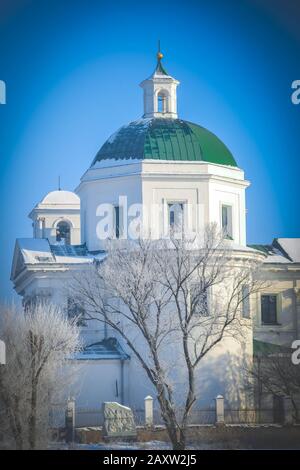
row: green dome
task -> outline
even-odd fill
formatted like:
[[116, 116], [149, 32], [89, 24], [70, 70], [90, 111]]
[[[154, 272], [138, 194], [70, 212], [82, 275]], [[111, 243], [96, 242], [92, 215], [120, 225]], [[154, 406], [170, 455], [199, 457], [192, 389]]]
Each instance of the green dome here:
[[217, 164], [235, 166], [237, 165], [232, 155], [228, 149], [215, 135], [199, 125], [186, 121], [178, 119], [158, 118], [150, 118], [134, 121], [122, 127], [107, 140], [96, 155], [92, 165], [99, 161], [110, 159], [122, 160], [127, 159], [135, 159], [142, 160], [147, 159], [162, 160], [185, 161], [204, 161]]

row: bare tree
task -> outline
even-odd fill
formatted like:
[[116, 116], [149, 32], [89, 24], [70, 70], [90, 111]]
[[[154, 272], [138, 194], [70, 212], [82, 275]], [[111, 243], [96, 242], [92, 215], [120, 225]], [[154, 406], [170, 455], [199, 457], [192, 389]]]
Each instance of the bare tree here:
[[[238, 262], [234, 259], [228, 243], [219, 235], [215, 226], [209, 226], [203, 235], [190, 239], [174, 234], [167, 240], [110, 241], [107, 245], [107, 255], [105, 261], [96, 264], [93, 270], [76, 276], [73, 283], [73, 292], [84, 300], [87, 317], [106, 323], [110, 327], [125, 341], [143, 368], [156, 391], [163, 419], [174, 449], [184, 449], [186, 445], [186, 434], [189, 416], [197, 397], [195, 385], [196, 381], [196, 372], [202, 359], [219, 343], [227, 336], [240, 339], [244, 326], [249, 328], [249, 319], [244, 319], [241, 313], [242, 305], [252, 293], [259, 289], [260, 283], [254, 280], [253, 273], [257, 266], [257, 261], [250, 257]], [[174, 375], [179, 371], [184, 375], [184, 391], [175, 385]], [[183, 413], [178, 415], [176, 402], [179, 394], [183, 399]], [[173, 367], [171, 355], [175, 346], [176, 352], [174, 359], [177, 363], [177, 367]]]
[[1, 426], [3, 434], [11, 440], [10, 445], [20, 449], [30, 449], [43, 448], [47, 445], [49, 426], [49, 413], [52, 400], [68, 388], [74, 376], [71, 372], [70, 364], [65, 367], [68, 360], [80, 346], [78, 328], [70, 323], [61, 313], [59, 308], [48, 303], [39, 303], [24, 313], [13, 307], [1, 307], [1, 336], [6, 343], [7, 357], [7, 364], [1, 368], [0, 377]]
[[269, 394], [277, 396], [281, 396], [290, 397], [294, 411], [294, 417], [296, 421], [299, 421], [300, 415], [300, 374], [299, 365], [293, 364], [291, 359], [292, 351], [287, 348], [281, 347], [276, 351], [272, 351], [272, 347], [271, 345], [268, 351], [267, 349], [256, 357], [252, 368], [248, 371], [249, 375], [254, 379], [254, 383], [253, 383], [259, 405], [264, 394]]

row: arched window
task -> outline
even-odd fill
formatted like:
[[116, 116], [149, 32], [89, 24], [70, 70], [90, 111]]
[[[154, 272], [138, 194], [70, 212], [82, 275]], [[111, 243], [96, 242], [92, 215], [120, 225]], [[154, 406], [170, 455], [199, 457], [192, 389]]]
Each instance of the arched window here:
[[159, 113], [166, 113], [168, 109], [167, 102], [167, 96], [165, 92], [159, 92], [158, 95], [158, 101], [157, 108]]
[[56, 241], [61, 243], [64, 244], [70, 244], [70, 227], [69, 223], [65, 221], [62, 221], [58, 223], [56, 229]]

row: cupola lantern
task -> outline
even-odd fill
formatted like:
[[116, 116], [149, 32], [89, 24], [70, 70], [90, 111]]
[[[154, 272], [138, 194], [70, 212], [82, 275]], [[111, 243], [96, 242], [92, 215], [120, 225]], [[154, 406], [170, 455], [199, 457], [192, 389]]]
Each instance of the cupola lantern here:
[[180, 82], [169, 75], [163, 67], [162, 62], [163, 55], [161, 52], [159, 47], [157, 54], [157, 64], [154, 73], [140, 84], [144, 91], [144, 111], [143, 118], [172, 118], [176, 119], [178, 117], [177, 112], [177, 98], [176, 91], [177, 87]]

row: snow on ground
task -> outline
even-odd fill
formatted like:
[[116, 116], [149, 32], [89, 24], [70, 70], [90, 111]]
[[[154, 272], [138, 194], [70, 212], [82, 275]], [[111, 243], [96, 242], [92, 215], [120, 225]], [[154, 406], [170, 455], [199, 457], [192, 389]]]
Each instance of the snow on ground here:
[[[168, 443], [163, 441], [154, 441], [142, 442], [114, 442], [110, 444], [106, 443], [92, 444], [82, 444], [76, 443], [72, 444], [60, 443], [54, 443], [49, 446], [49, 450], [101, 450], [105, 451], [110, 450], [172, 450], [172, 446]], [[187, 445], [186, 450], [213, 450], [228, 449], [228, 443], [226, 444], [220, 442], [208, 443], [203, 442], [196, 445]], [[237, 443], [232, 442], [230, 448], [234, 449], [239, 448]]]

